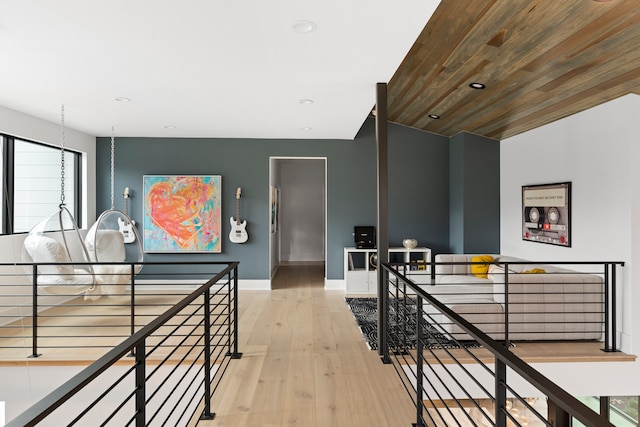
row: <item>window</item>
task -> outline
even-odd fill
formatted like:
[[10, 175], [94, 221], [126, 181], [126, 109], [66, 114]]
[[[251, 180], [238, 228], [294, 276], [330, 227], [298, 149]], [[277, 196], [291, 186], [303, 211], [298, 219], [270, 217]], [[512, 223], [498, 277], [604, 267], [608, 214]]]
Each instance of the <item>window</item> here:
[[[608, 418], [613, 425], [620, 427], [637, 427], [638, 423], [639, 401], [638, 396], [613, 396], [608, 398]], [[603, 404], [600, 397], [591, 396], [579, 397], [579, 400], [599, 414]], [[576, 420], [572, 420], [572, 427], [582, 427], [585, 425]], [[606, 405], [606, 400], [604, 403]]]
[[625, 426], [634, 427], [638, 425], [638, 419], [639, 403], [638, 396], [622, 396], [618, 397], [610, 397], [610, 420], [617, 421], [616, 426]]
[[[5, 135], [2, 138], [3, 157], [2, 168], [2, 181], [5, 194], [3, 205], [3, 234], [28, 232], [37, 223], [58, 210], [61, 200], [61, 152], [59, 148]], [[64, 164], [64, 204], [77, 221], [80, 222], [79, 214], [80, 174], [80, 153], [75, 152], [65, 149]]]

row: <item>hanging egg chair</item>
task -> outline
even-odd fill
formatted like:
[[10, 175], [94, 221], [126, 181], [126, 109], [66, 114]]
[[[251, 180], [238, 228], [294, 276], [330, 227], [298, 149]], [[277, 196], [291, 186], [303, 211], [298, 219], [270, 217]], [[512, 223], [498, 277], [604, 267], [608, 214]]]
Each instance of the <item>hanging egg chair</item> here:
[[[132, 276], [141, 271], [144, 254], [139, 233], [133, 221], [125, 212], [115, 209], [114, 204], [114, 174], [115, 152], [115, 140], [112, 127], [111, 148], [111, 208], [101, 213], [96, 222], [88, 231], [85, 242], [91, 261], [98, 263], [93, 266], [95, 277], [95, 283], [101, 287], [95, 291], [101, 294], [118, 294], [124, 291], [124, 287], [112, 286], [107, 285], [125, 285], [130, 283]], [[125, 203], [125, 211], [128, 204], [128, 188], [124, 193]], [[107, 264], [109, 263], [122, 263], [120, 264]]]
[[64, 106], [62, 106], [61, 115], [61, 202], [57, 211], [36, 224], [28, 234], [23, 243], [22, 257], [24, 262], [37, 264], [36, 276], [37, 284], [40, 288], [54, 294], [75, 295], [86, 293], [94, 289], [94, 274], [92, 266], [86, 263], [90, 262], [89, 254], [75, 220], [65, 205], [64, 182]]

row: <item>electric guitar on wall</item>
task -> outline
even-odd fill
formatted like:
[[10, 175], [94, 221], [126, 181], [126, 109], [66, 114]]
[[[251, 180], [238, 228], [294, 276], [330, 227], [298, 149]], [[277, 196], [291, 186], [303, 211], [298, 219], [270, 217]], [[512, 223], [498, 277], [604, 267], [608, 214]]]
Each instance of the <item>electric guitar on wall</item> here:
[[230, 218], [231, 230], [229, 236], [230, 241], [234, 243], [245, 243], [248, 239], [248, 235], [246, 231], [246, 220], [240, 222], [240, 205], [241, 189], [242, 188], [238, 187], [236, 193], [236, 218], [232, 217]]
[[[133, 230], [133, 224], [120, 218], [117, 218], [120, 233], [123, 234], [124, 239], [124, 243], [133, 243], [136, 238], [135, 234]], [[125, 213], [128, 218], [128, 205], [129, 191], [129, 187], [125, 187], [124, 194]]]

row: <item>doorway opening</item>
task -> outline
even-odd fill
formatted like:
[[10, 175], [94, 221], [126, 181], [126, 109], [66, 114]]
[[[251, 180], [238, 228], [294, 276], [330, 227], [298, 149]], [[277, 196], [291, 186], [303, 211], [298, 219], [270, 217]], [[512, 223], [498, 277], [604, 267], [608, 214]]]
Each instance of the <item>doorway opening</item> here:
[[326, 199], [327, 161], [326, 157], [270, 157], [269, 192], [270, 196], [269, 219], [270, 274], [273, 290], [273, 279], [279, 267], [286, 265], [302, 265], [307, 264], [315, 266], [322, 265], [323, 275], [326, 281], [326, 229], [327, 207]]

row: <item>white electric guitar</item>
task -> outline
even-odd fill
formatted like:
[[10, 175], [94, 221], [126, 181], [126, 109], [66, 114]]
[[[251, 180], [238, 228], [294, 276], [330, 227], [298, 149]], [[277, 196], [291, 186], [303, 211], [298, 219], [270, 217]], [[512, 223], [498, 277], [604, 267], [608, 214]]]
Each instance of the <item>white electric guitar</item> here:
[[[124, 243], [133, 243], [136, 238], [135, 233], [133, 229], [134, 224], [128, 221], [126, 221], [120, 218], [117, 218], [120, 233], [124, 236]], [[128, 218], [128, 205], [129, 191], [129, 187], [126, 187], [124, 191], [125, 213]]]
[[236, 218], [232, 217], [230, 218], [231, 230], [229, 236], [230, 241], [234, 243], [245, 243], [248, 239], [248, 235], [246, 231], [246, 220], [240, 222], [240, 205], [241, 189], [242, 188], [238, 187], [236, 193], [236, 201], [237, 205], [236, 214]]

